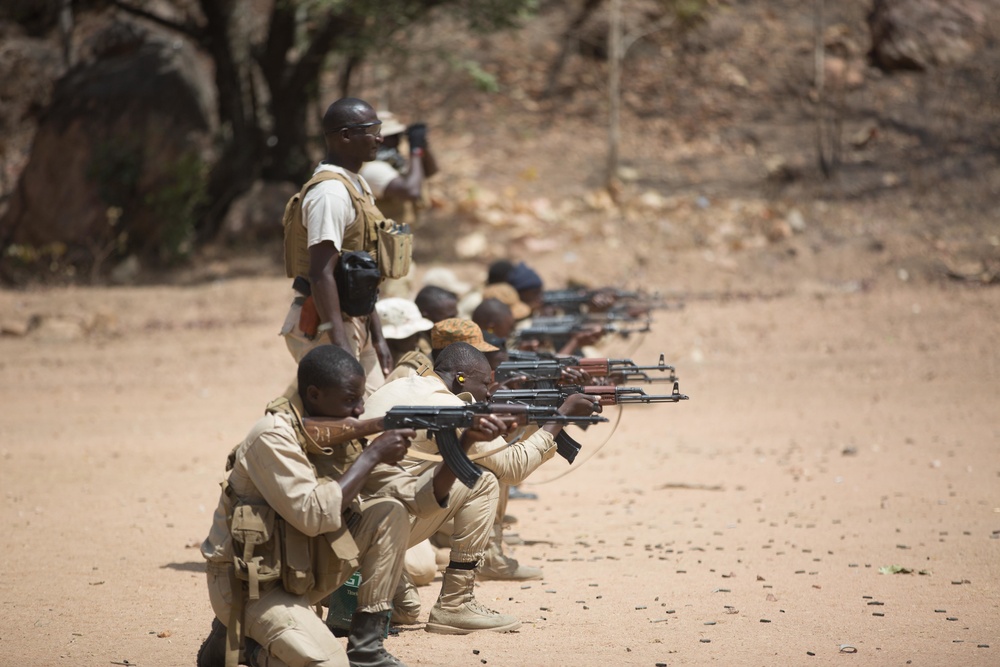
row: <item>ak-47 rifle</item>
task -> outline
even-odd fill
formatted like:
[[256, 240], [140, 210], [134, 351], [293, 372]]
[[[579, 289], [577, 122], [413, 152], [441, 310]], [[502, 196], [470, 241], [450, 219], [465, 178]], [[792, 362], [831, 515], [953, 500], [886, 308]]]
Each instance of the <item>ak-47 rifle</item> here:
[[[583, 358], [571, 356], [538, 355], [533, 359], [528, 356], [533, 353], [519, 353], [516, 360], [501, 362], [495, 370], [495, 381], [501, 383], [517, 377], [524, 377], [530, 382], [557, 384], [562, 381], [562, 371], [568, 369], [575, 369], [587, 372], [591, 377], [606, 378], [613, 384], [668, 382], [676, 382], [675, 367], [665, 363], [663, 354], [660, 355], [658, 364], [641, 366], [635, 363], [632, 359], [593, 358]], [[669, 376], [654, 377], [650, 372], [665, 373], [669, 371]]]
[[542, 295], [543, 308], [555, 309], [567, 313], [575, 313], [604, 311], [647, 312], [654, 309], [682, 308], [682, 304], [668, 304], [659, 295], [610, 287], [593, 289], [585, 288], [574, 288], [544, 291]]
[[[582, 393], [599, 397], [601, 405], [649, 404], [654, 403], [674, 403], [684, 400], [689, 400], [689, 396], [679, 393], [679, 383], [675, 382], [671, 393], [664, 395], [650, 395], [638, 387], [606, 386], [588, 386], [568, 385], [551, 388], [519, 389], [515, 390], [498, 390], [490, 397], [492, 402], [551, 407], [561, 405], [571, 394]], [[572, 452], [567, 446], [558, 452], [572, 464], [581, 447], [577, 442], [576, 447]]]
[[548, 340], [558, 349], [567, 343], [572, 336], [598, 327], [603, 334], [615, 334], [625, 337], [639, 333], [645, 333], [651, 331], [651, 319], [647, 317], [641, 318], [632, 317], [627, 314], [610, 312], [579, 315], [544, 316], [533, 318], [530, 325], [515, 333], [518, 341], [531, 340]]
[[[583, 426], [608, 421], [603, 416], [569, 416], [558, 413], [557, 407], [506, 403], [487, 403], [483, 402], [457, 406], [395, 406], [382, 417], [363, 420], [354, 418], [336, 419], [318, 417], [304, 418], [303, 423], [307, 434], [321, 446], [333, 446], [388, 430], [404, 428], [429, 431], [433, 435], [444, 462], [464, 485], [472, 489], [483, 471], [471, 461], [460, 444], [457, 429], [474, 427], [486, 414], [499, 415], [509, 426], [533, 424], [574, 424]], [[558, 446], [580, 448], [569, 435], [562, 430], [556, 438]]]

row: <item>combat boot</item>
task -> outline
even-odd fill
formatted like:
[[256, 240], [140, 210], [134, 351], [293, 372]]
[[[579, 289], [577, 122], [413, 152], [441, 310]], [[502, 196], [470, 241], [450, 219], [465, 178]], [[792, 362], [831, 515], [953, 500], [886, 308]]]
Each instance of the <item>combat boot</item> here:
[[393, 599], [393, 608], [391, 618], [391, 623], [397, 625], [411, 625], [417, 623], [421, 608], [420, 596], [409, 574], [404, 570], [402, 574]]
[[425, 630], [432, 633], [443, 634], [467, 634], [478, 631], [487, 630], [499, 632], [508, 632], [518, 629], [521, 624], [517, 618], [494, 611], [481, 605], [474, 597], [475, 570], [447, 568], [444, 573], [441, 593], [436, 603], [430, 611]]
[[543, 578], [543, 571], [539, 568], [520, 564], [516, 559], [506, 556], [503, 552], [503, 533], [502, 528], [499, 524], [495, 524], [491, 538], [478, 573], [478, 579], [483, 580], [496, 580], [523, 581]]
[[196, 663], [197, 667], [224, 667], [227, 644], [227, 629], [218, 618], [214, 618], [212, 622], [211, 629], [209, 634], [202, 644], [197, 654]]
[[[196, 667], [224, 667], [227, 647], [227, 629], [218, 618], [214, 618], [212, 624], [210, 632], [199, 649], [196, 659]], [[252, 667], [265, 667], [256, 658], [261, 646], [249, 637], [244, 637], [244, 648], [240, 655], [239, 663], [248, 665]]]
[[541, 568], [520, 564], [517, 560], [501, 553], [497, 553], [485, 559], [479, 571], [479, 577], [483, 580], [496, 580], [519, 581], [536, 580], [543, 578], [543, 572]]
[[347, 650], [347, 654], [351, 667], [407, 667], [384, 649], [383, 641], [387, 632], [391, 612], [385, 611], [375, 613], [355, 612], [352, 618]]

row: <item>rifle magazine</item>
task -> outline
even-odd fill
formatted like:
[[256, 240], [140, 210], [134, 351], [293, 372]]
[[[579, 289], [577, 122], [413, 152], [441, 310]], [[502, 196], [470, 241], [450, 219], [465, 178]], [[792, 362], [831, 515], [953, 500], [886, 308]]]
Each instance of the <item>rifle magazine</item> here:
[[456, 431], [448, 429], [434, 431], [434, 437], [443, 460], [459, 481], [469, 488], [474, 486], [482, 474], [482, 469], [473, 464], [462, 449]]

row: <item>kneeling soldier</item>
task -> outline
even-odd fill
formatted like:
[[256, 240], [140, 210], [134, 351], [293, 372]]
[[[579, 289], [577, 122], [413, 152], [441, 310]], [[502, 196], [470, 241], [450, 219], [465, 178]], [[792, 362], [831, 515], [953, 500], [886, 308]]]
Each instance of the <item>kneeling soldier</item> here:
[[[415, 432], [408, 429], [388, 431], [361, 448], [358, 442], [322, 449], [306, 434], [302, 417], [357, 417], [364, 408], [365, 374], [359, 362], [339, 346], [321, 346], [304, 355], [298, 370], [299, 396], [273, 401], [242, 443], [229, 455], [225, 482], [209, 536], [201, 547], [207, 562], [209, 597], [216, 616], [211, 633], [199, 652], [198, 667], [236, 666], [242, 644], [247, 665], [331, 666], [358, 665], [396, 666], [402, 664], [384, 650], [382, 642], [391, 612], [391, 598], [402, 568], [412, 513], [441, 512], [454, 477], [447, 469], [416, 478], [391, 467], [402, 459]], [[346, 652], [311, 606], [325, 599], [360, 567], [366, 595], [353, 619]], [[393, 488], [393, 496], [359, 502], [358, 495], [373, 472]], [[391, 480], [396, 476], [404, 478], [397, 487]]]

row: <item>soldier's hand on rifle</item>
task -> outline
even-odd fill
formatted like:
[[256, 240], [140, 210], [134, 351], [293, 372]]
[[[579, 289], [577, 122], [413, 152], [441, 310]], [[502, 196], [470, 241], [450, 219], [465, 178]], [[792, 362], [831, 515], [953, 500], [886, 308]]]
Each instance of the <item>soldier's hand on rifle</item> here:
[[523, 338], [518, 341], [517, 347], [519, 350], [531, 352], [535, 352], [539, 350], [541, 343], [538, 339], [528, 338]]
[[572, 335], [565, 345], [559, 350], [559, 354], [573, 354], [582, 347], [595, 344], [603, 337], [604, 333], [603, 327], [597, 325], [587, 326], [587, 327]]
[[592, 375], [581, 368], [569, 367], [561, 369], [561, 380], [564, 384], [579, 385], [587, 385], [592, 384]]
[[416, 433], [415, 429], [395, 429], [386, 431], [369, 443], [365, 451], [373, 451], [379, 462], [394, 465], [403, 459], [409, 447], [411, 439], [415, 437]]
[[488, 390], [488, 395], [491, 396], [498, 390], [514, 389], [522, 389], [529, 378], [525, 375], [517, 375], [498, 383], [495, 382], [491, 384]]
[[466, 429], [461, 438], [461, 443], [465, 449], [477, 442], [488, 442], [507, 432], [507, 424], [499, 415], [490, 414], [477, 416], [476, 424], [472, 427]]
[[580, 347], [596, 344], [604, 335], [604, 331], [602, 327], [597, 325], [589, 326], [579, 332], [574, 336], [576, 344]]
[[616, 297], [611, 293], [603, 291], [597, 291], [591, 298], [589, 304], [593, 310], [602, 311], [606, 311], [616, 304]]
[[568, 416], [586, 416], [596, 413], [602, 412], [601, 401], [600, 397], [593, 395], [576, 393], [567, 397], [558, 410], [559, 413]]

